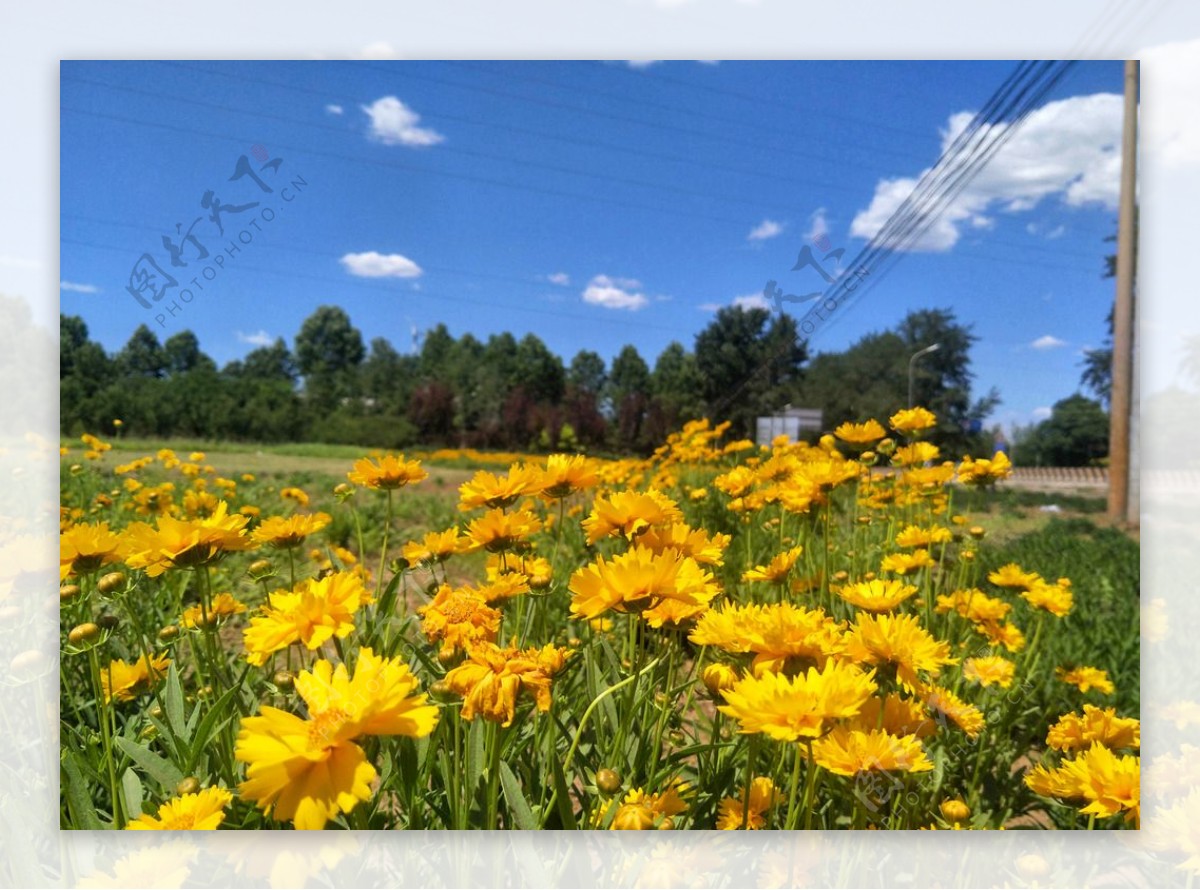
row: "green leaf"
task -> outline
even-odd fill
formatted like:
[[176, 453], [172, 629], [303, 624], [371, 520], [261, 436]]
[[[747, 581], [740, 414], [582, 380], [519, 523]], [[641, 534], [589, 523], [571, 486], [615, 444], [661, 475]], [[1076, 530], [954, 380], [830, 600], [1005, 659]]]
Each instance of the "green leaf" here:
[[500, 762], [500, 780], [505, 797], [508, 802], [518, 828], [522, 830], [535, 830], [539, 827], [537, 819], [531, 809], [520, 788], [518, 781], [506, 762]]
[[465, 788], [469, 798], [475, 791], [483, 774], [484, 764], [484, 727], [482, 719], [468, 722], [466, 767], [465, 774], [466, 784]]
[[222, 718], [225, 711], [231, 710], [230, 706], [237, 689], [230, 689], [221, 695], [204, 716], [195, 730], [194, 742], [191, 748], [191, 753], [185, 762], [187, 770], [191, 773], [196, 765], [199, 755], [205, 748], [209, 739], [223, 727], [225, 722]]
[[64, 776], [62, 780], [63, 791], [73, 823], [70, 827], [81, 829], [92, 830], [111, 828], [112, 825], [101, 820], [97, 814], [93, 803], [88, 793], [88, 788], [74, 754], [66, 752], [62, 764]]
[[552, 767], [552, 775], [554, 786], [556, 806], [563, 829], [568, 830], [575, 830], [577, 826], [573, 810], [572, 802], [565, 779], [562, 763], [560, 757], [552, 756], [550, 760]]
[[173, 661], [168, 669], [164, 692], [164, 711], [172, 733], [186, 742], [190, 740], [185, 720], [184, 707], [184, 695], [176, 666]]
[[116, 737], [113, 743], [148, 775], [160, 784], [165, 790], [172, 791], [184, 778], [183, 773], [173, 764], [152, 752], [147, 748], [124, 737]]
[[121, 780], [126, 815], [135, 818], [142, 813], [142, 804], [144, 797], [144, 790], [140, 780], [132, 768], [127, 768]]

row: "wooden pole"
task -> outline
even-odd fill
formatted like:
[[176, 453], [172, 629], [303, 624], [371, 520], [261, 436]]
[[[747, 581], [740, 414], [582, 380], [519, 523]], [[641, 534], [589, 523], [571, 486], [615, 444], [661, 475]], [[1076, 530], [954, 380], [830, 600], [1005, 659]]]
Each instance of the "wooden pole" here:
[[1136, 166], [1139, 63], [1136, 59], [1125, 62], [1124, 115], [1114, 318], [1110, 427], [1108, 517], [1115, 523], [1127, 523], [1130, 505], [1130, 440], [1133, 376], [1133, 348], [1134, 286], [1136, 255]]

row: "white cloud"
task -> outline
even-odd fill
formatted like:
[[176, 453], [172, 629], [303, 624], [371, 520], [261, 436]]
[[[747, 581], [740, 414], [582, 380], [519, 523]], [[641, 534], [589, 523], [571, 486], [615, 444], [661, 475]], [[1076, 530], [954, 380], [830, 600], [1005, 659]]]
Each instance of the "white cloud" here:
[[395, 59], [400, 58], [400, 54], [388, 43], [384, 41], [376, 41], [362, 48], [353, 58], [363, 60], [378, 60]]
[[1037, 407], [1031, 412], [1033, 419], [1038, 421], [1048, 419], [1052, 414], [1052, 409], [1049, 407]]
[[327, 104], [325, 107], [325, 111], [332, 115], [342, 115], [344, 112], [343, 106], [336, 104]]
[[387, 277], [404, 278], [416, 278], [423, 274], [423, 270], [412, 260], [399, 254], [383, 254], [373, 251], [359, 253], [348, 253], [339, 260], [349, 273], [358, 277], [379, 278]]
[[1066, 226], [1061, 224], [1046, 233], [1045, 238], [1049, 240], [1054, 240], [1061, 237], [1066, 233]]
[[394, 96], [385, 96], [368, 105], [360, 106], [371, 119], [370, 138], [387, 145], [403, 145], [411, 147], [427, 147], [443, 142], [445, 137], [432, 129], [419, 127], [420, 115], [415, 112]]
[[823, 207], [815, 211], [810, 218], [810, 227], [804, 238], [810, 242], [814, 242], [823, 237], [828, 235], [830, 231], [826, 217], [826, 209]]
[[270, 346], [274, 341], [274, 338], [269, 335], [265, 330], [260, 330], [250, 334], [246, 334], [240, 331], [236, 331], [236, 337], [240, 342], [260, 347]]
[[60, 290], [62, 291], [86, 294], [98, 294], [100, 289], [96, 286], [91, 284], [74, 282], [63, 280], [60, 283]]
[[722, 308], [722, 305], [718, 303], [708, 302], [699, 305], [697, 309], [704, 312], [715, 312]]
[[734, 297], [732, 302], [732, 306], [744, 309], [752, 309], [757, 308], [770, 310], [771, 306], [762, 293], [756, 293]]
[[594, 276], [582, 293], [582, 297], [585, 302], [611, 309], [621, 309], [635, 311], [644, 307], [648, 301], [646, 296], [640, 292], [641, 283], [633, 279], [613, 278], [606, 275]]
[[547, 279], [550, 283], [562, 286], [569, 286], [570, 282], [569, 274], [563, 272], [559, 272], [548, 275]]
[[1047, 334], [1033, 341], [1029, 344], [1031, 348], [1039, 350], [1047, 350], [1061, 347], [1067, 345], [1067, 342], [1051, 335]]
[[[942, 211], [926, 233], [902, 249], [914, 251], [947, 251], [957, 243], [964, 227], [988, 227], [992, 221], [988, 214], [1027, 212], [1043, 200], [1056, 195], [1068, 206], [1098, 204], [1110, 209], [1116, 208], [1119, 180], [1122, 99], [1119, 95], [1102, 93], [1074, 97], [1049, 103], [1031, 113], [1024, 123], [982, 168], [973, 181]], [[871, 204], [856, 215], [850, 227], [853, 237], [873, 238], [917, 185], [920, 177], [902, 176], [878, 181]], [[946, 149], [974, 117], [970, 111], [951, 115], [942, 131], [942, 150]], [[1010, 126], [1003, 122], [982, 130], [967, 147], [968, 152], [985, 137]]]
[[759, 241], [769, 239], [777, 236], [782, 233], [784, 226], [782, 223], [769, 219], [765, 219], [748, 234], [747, 239], [753, 241]]

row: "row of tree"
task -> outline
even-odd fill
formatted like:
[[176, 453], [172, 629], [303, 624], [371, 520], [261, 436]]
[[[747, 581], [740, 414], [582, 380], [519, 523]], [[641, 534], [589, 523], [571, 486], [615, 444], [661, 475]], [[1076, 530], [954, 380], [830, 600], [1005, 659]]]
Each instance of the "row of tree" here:
[[844, 421], [886, 417], [907, 402], [909, 357], [916, 351], [937, 342], [939, 350], [921, 359], [914, 372], [915, 402], [931, 407], [942, 420], [934, 438], [952, 455], [989, 449], [992, 437], [981, 425], [1000, 399], [994, 390], [974, 400], [971, 393], [970, 348], [977, 338], [947, 310], [913, 311], [895, 330], [866, 336], [844, 352], [819, 354], [810, 361], [792, 318], [755, 308], [725, 307], [695, 338], [691, 351], [677, 341], [667, 346], [651, 366], [632, 345], [625, 346], [609, 365], [597, 352], [584, 349], [566, 363], [534, 335], [493, 334], [484, 342], [469, 333], [455, 339], [442, 324], [427, 332], [417, 353], [404, 354], [382, 336], [366, 343], [343, 308], [323, 305], [305, 320], [291, 347], [281, 338], [219, 368], [189, 330], [160, 341], [146, 325], [138, 328], [122, 349], [111, 355], [91, 339], [82, 318], [61, 316], [61, 431], [72, 436], [84, 431], [111, 432], [113, 418], [122, 418], [126, 435], [260, 441], [317, 441], [394, 448], [415, 444], [528, 449], [572, 448], [643, 454], [688, 419], [704, 416], [732, 421], [735, 434], [754, 437], [756, 418], [791, 405], [822, 408], [826, 430]]

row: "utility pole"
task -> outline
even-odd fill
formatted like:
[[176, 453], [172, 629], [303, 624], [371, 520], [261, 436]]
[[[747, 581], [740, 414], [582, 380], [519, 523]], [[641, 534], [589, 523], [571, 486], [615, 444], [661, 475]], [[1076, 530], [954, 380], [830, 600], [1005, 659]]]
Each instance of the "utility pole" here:
[[1136, 167], [1139, 64], [1138, 60], [1126, 60], [1124, 74], [1124, 114], [1116, 273], [1110, 418], [1108, 517], [1115, 523], [1130, 523], [1131, 515], [1136, 523], [1138, 505], [1130, 499], [1130, 462], [1133, 392], [1134, 286], [1136, 258]]

